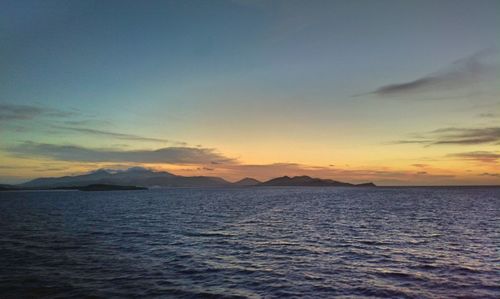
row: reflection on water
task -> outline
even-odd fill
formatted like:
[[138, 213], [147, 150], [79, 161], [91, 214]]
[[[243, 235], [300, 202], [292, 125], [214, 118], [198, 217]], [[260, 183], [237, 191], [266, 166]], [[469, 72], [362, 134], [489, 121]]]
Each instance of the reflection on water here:
[[500, 298], [500, 189], [490, 188], [462, 189], [442, 188], [247, 188], [243, 189], [183, 189], [112, 192], [28, 192], [0, 193], [0, 298], [39, 297], [169, 297], [225, 297], [229, 298], [294, 297], [329, 298], [333, 296], [418, 297], [438, 298], [463, 296]]

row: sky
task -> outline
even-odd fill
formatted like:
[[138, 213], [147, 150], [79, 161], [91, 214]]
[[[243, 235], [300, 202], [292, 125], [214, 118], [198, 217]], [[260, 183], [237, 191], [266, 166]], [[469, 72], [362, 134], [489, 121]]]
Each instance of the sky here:
[[100, 168], [121, 169], [138, 166], [189, 176], [196, 175], [219, 176], [231, 181], [250, 176], [262, 180], [285, 175], [307, 175], [356, 183], [372, 181], [379, 185], [465, 185], [500, 184], [500, 0], [439, 0], [273, 1], [269, 0], [197, 1], [29, 1], [0, 1], [0, 183], [17, 183], [40, 177], [82, 174]]

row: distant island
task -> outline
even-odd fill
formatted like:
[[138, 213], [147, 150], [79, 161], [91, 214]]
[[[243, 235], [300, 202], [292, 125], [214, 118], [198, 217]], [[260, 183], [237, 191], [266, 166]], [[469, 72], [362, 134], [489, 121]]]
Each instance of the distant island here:
[[145, 190], [149, 189], [145, 187], [129, 186], [114, 185], [104, 184], [92, 184], [85, 186], [81, 187], [77, 187], [71, 188], [73, 187], [65, 188], [66, 189], [75, 189], [81, 191], [112, 191], [133, 190]]
[[284, 177], [275, 178], [257, 185], [262, 186], [308, 186], [312, 187], [316, 186], [321, 187], [326, 187], [330, 186], [335, 187], [375, 187], [375, 184], [371, 183], [355, 184], [348, 183], [336, 181], [330, 179], [326, 179], [314, 178], [307, 176], [297, 176], [293, 177], [283, 176]]
[[15, 188], [10, 186], [5, 185], [1, 185], [3, 186], [0, 186], [0, 191], [9, 191], [16, 190]]
[[43, 190], [67, 190], [90, 191], [114, 191], [137, 190], [148, 190], [148, 187], [128, 186], [117, 185], [101, 184], [92, 184], [85, 186], [77, 186], [55, 187], [24, 187], [15, 185], [11, 186], [0, 186], [0, 191], [14, 191]]
[[373, 183], [354, 184], [327, 179], [315, 178], [307, 176], [297, 176], [293, 177], [285, 176], [276, 178], [263, 182], [257, 180], [253, 178], [245, 178], [236, 182], [230, 182], [218, 177], [206, 176], [181, 176], [166, 172], [147, 169], [140, 167], [133, 167], [126, 170], [111, 170], [101, 169], [82, 175], [57, 177], [43, 178], [39, 178], [17, 185], [0, 185], [0, 191], [19, 190], [76, 189], [74, 190], [89, 191], [132, 190], [143, 190], [149, 188], [190, 187], [198, 188], [213, 187], [265, 187], [294, 186], [317, 187], [376, 187]]

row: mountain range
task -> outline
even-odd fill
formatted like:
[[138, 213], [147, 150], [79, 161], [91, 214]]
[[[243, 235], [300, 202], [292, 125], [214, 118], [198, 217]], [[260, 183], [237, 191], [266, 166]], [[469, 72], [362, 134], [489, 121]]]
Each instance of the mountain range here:
[[281, 177], [275, 178], [259, 184], [261, 186], [316, 186], [320, 187], [320, 186], [351, 187], [372, 187], [376, 186], [373, 183], [355, 184], [348, 183], [336, 181], [335, 180], [327, 179], [314, 178], [307, 176], [298, 176], [292, 177], [285, 176]]
[[99, 169], [90, 173], [81, 175], [44, 178], [38, 178], [19, 185], [11, 186], [7, 186], [10, 188], [33, 189], [43, 189], [73, 187], [80, 187], [97, 184], [128, 186], [135, 186], [152, 188], [157, 187], [225, 187], [276, 186], [329, 186], [352, 187], [365, 187], [376, 186], [372, 183], [360, 184], [353, 184], [326, 179], [314, 178], [307, 176], [299, 176], [291, 177], [285, 176], [276, 178], [263, 182], [257, 180], [252, 178], [245, 178], [239, 181], [233, 183], [218, 177], [208, 176], [179, 176], [168, 172], [156, 171], [140, 167], [133, 167], [126, 170], [119, 170]]

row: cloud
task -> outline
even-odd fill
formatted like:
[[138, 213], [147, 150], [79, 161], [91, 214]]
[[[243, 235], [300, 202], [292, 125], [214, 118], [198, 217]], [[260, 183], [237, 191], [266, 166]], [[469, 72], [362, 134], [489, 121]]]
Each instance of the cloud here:
[[417, 163], [416, 164], [412, 164], [412, 166], [420, 168], [424, 168], [430, 165], [427, 164]]
[[445, 128], [436, 130], [431, 133], [437, 134], [437, 138], [432, 144], [475, 144], [492, 143], [496, 143], [500, 142], [500, 127], [489, 127], [485, 128]]
[[427, 146], [436, 145], [444, 145], [448, 144], [459, 145], [468, 145], [487, 144], [491, 143], [496, 144], [500, 144], [500, 127], [472, 128], [458, 128], [451, 127], [447, 128], [442, 128], [423, 134], [417, 138], [392, 142], [392, 144], [423, 144]]
[[411, 81], [386, 85], [382, 86], [367, 94], [374, 94], [380, 96], [398, 96], [425, 92], [434, 91], [443, 91], [470, 86], [483, 80], [498, 79], [498, 73], [499, 69], [498, 58], [499, 51], [495, 48], [491, 48], [476, 53], [468, 57], [455, 61], [452, 65], [437, 72], [429, 74]]
[[11, 169], [15, 170], [20, 169], [29, 169], [32, 167], [17, 165], [0, 165], [0, 169]]
[[19, 156], [42, 157], [62, 161], [95, 162], [117, 162], [140, 163], [157, 163], [180, 164], [210, 164], [211, 162], [224, 163], [235, 163], [235, 160], [224, 156], [218, 153], [214, 149], [204, 148], [180, 147], [167, 147], [154, 150], [133, 150], [101, 149], [89, 148], [72, 145], [62, 145], [41, 143], [29, 142], [25, 142], [21, 144], [13, 147], [7, 148], [8, 152]]
[[53, 126], [53, 128], [64, 130], [77, 132], [87, 134], [109, 137], [125, 140], [140, 141], [165, 142], [171, 142], [166, 139], [146, 137], [131, 134], [127, 134], [108, 131], [103, 130], [99, 130], [88, 128], [75, 127], [59, 126]]
[[49, 167], [47, 168], [42, 168], [34, 169], [35, 172], [39, 172], [56, 171], [64, 171], [70, 169], [67, 167]]
[[486, 173], [488, 172], [480, 174], [480, 176], [485, 176], [496, 177], [500, 177], [500, 173]]
[[35, 118], [37, 116], [42, 114], [44, 110], [38, 107], [21, 105], [0, 104], [0, 121], [21, 120], [27, 120]]
[[478, 116], [481, 118], [499, 118], [500, 116], [500, 114], [492, 113], [480, 113]]
[[461, 153], [449, 154], [448, 156], [462, 159], [466, 160], [475, 161], [483, 163], [497, 163], [500, 158], [500, 153], [496, 152], [484, 151], [475, 151], [471, 152], [465, 152]]
[[[65, 124], [67, 125], [52, 125], [51, 128], [61, 130], [69, 131], [86, 134], [114, 138], [124, 140], [158, 142], [169, 142], [174, 143], [180, 146], [186, 146], [186, 143], [159, 138], [155, 138], [115, 132], [82, 127], [79, 125], [92, 124], [96, 124], [100, 123], [105, 124], [109, 124], [109, 121], [93, 120], [85, 120], [71, 119], [70, 117], [77, 115], [79, 113], [54, 109], [52, 108], [35, 106], [31, 105], [0, 104], [0, 122], [21, 121], [45, 118], [50, 118], [54, 123]], [[16, 124], [11, 124], [10, 129], [19, 132], [32, 130]]]
[[46, 108], [35, 106], [27, 105], [5, 104], [0, 104], [0, 121], [30, 120], [39, 117], [44, 116], [57, 118], [61, 118], [73, 116], [75, 113], [50, 108]]
[[71, 119], [72, 120], [65, 120], [60, 123], [62, 123], [69, 126], [76, 126], [93, 125], [97, 125], [95, 124], [102, 125], [107, 125], [111, 124], [111, 122], [106, 120], [88, 119], [75, 120]]
[[407, 139], [403, 140], [399, 140], [387, 143], [388, 144], [428, 144], [429, 142], [428, 140], [410, 139]]

